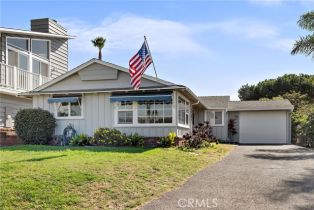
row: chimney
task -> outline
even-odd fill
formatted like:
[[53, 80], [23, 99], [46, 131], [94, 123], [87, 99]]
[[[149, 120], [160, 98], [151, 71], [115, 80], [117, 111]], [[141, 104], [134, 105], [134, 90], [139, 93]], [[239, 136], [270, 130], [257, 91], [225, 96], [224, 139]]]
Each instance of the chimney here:
[[56, 22], [58, 21], [51, 19], [47, 18], [43, 18], [41, 19], [32, 19], [31, 22], [31, 31], [41, 32], [48, 33], [56, 34], [61, 35], [67, 35], [67, 30], [63, 27]]

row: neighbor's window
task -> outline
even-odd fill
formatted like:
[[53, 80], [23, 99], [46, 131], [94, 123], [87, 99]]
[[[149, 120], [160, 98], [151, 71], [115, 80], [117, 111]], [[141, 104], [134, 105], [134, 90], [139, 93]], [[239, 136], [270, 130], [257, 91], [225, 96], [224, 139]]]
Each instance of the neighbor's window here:
[[12, 47], [27, 51], [29, 50], [29, 39], [23, 38], [18, 38], [8, 37], [7, 40], [7, 44]]
[[223, 112], [221, 111], [215, 111], [215, 125], [223, 125]]
[[170, 102], [154, 100], [155, 101], [146, 101], [138, 102], [138, 123], [141, 124], [155, 124], [172, 123], [172, 102]]
[[118, 102], [116, 103], [117, 113], [118, 120], [117, 123], [120, 124], [132, 124], [133, 122], [133, 103], [131, 102]]
[[33, 53], [43, 58], [48, 59], [49, 59], [49, 41], [45, 40], [32, 39], [31, 43], [32, 45], [31, 44], [31, 49], [32, 53]]
[[190, 117], [189, 119], [190, 111], [190, 106], [189, 102], [180, 97], [178, 97], [178, 109], [179, 117], [178, 115], [179, 124], [185, 125], [189, 125], [189, 121]]
[[57, 108], [57, 112], [56, 116], [59, 117], [78, 117], [82, 116], [82, 108], [81, 97], [77, 97], [77, 101], [73, 102], [64, 102], [56, 103]]

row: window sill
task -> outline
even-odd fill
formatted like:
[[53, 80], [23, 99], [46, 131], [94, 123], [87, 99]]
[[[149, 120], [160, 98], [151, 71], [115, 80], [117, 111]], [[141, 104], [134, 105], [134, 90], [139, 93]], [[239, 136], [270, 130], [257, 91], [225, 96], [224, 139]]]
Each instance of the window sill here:
[[213, 125], [210, 126], [214, 127], [223, 127], [224, 125], [225, 124], [220, 124], [216, 125], [217, 124]]
[[176, 126], [172, 123], [169, 123], [165, 124], [114, 124], [114, 127], [163, 127]]
[[178, 124], [178, 127], [185, 128], [191, 129], [189, 128], [191, 128], [190, 125]]

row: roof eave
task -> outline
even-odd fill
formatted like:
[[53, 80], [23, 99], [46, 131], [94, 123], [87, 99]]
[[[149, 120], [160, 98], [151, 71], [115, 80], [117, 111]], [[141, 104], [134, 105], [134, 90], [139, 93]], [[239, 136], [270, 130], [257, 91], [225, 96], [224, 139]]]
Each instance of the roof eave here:
[[77, 37], [69, 35], [64, 35], [48, 33], [39, 32], [33, 31], [29, 31], [17, 29], [5, 28], [0, 27], [0, 31], [1, 33], [16, 34], [30, 35], [34, 36], [47, 37], [58, 38], [69, 39], [73, 39]]

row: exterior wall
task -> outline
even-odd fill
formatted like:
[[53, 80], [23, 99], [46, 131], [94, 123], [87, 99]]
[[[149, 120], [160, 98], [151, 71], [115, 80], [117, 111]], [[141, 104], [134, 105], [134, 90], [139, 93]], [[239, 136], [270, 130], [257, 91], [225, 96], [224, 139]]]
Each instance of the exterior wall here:
[[[132, 88], [130, 84], [130, 77], [128, 73], [120, 71], [118, 71], [116, 79], [110, 79], [103, 80], [105, 79], [91, 80], [85, 80], [86, 77], [81, 78], [82, 75], [80, 75], [77, 73], [72, 75], [68, 77], [64, 80], [60, 81], [52, 86], [45, 88], [45, 91], [48, 92], [62, 91], [67, 90], [67, 91], [84, 89], [84, 90], [107, 89], [115, 89]], [[115, 70], [112, 68], [108, 67], [98, 64], [91, 64], [87, 69], [81, 70], [84, 71], [90, 69], [100, 69], [105, 73], [109, 71]], [[154, 87], [159, 86], [164, 86], [159, 83], [143, 78], [141, 83], [141, 87]], [[100, 73], [95, 71], [90, 71], [90, 77], [92, 77], [92, 74]]]
[[31, 108], [32, 106], [32, 101], [29, 99], [22, 98], [10, 95], [2, 94], [0, 94], [0, 127], [13, 127], [14, 123], [14, 120], [13, 120], [17, 112], [21, 109], [27, 108]]
[[[228, 138], [228, 119], [226, 110], [220, 109], [211, 109], [203, 112], [205, 117], [204, 116], [205, 121], [209, 121], [209, 122], [212, 127], [212, 131], [214, 136], [218, 139], [226, 141]], [[214, 120], [216, 119], [212, 118], [208, 119], [208, 116], [206, 116], [206, 112], [213, 112], [216, 111], [222, 111], [223, 113], [223, 125], [214, 125]]]
[[[89, 93], [83, 95], [82, 100], [82, 109], [83, 117], [76, 119], [56, 119], [57, 125], [55, 132], [56, 135], [61, 135], [64, 129], [67, 125], [71, 123], [77, 131], [79, 133], [85, 133], [91, 136], [93, 135], [95, 129], [102, 127], [115, 128], [126, 134], [137, 133], [143, 136], [150, 137], [157, 137], [166, 136], [170, 132], [176, 132], [179, 137], [190, 131], [190, 128], [186, 128], [180, 127], [176, 125], [177, 109], [176, 110], [177, 105], [176, 100], [173, 100], [173, 123], [170, 125], [135, 125], [125, 126], [119, 125], [115, 125], [115, 121], [114, 117], [115, 113], [114, 108], [114, 104], [110, 102], [111, 93]], [[47, 110], [53, 114], [55, 109], [54, 105], [48, 103], [48, 98], [53, 97], [50, 95], [37, 95], [33, 97], [33, 108], [41, 108]], [[174, 93], [172, 98], [176, 98], [176, 93]]]
[[287, 130], [288, 124], [289, 119], [287, 119], [287, 111], [241, 111], [239, 120], [240, 128], [240, 143], [249, 144], [283, 144], [290, 143], [289, 131]]
[[68, 43], [67, 39], [55, 38], [48, 38], [32, 36], [23, 35], [18, 35], [2, 33], [0, 39], [1, 43], [0, 54], [1, 52], [0, 61], [1, 62], [6, 63], [6, 37], [21, 37], [26, 38], [43, 39], [50, 40], [51, 51], [50, 52], [50, 61], [52, 69], [51, 70], [51, 77], [54, 78], [64, 73], [68, 70]]

